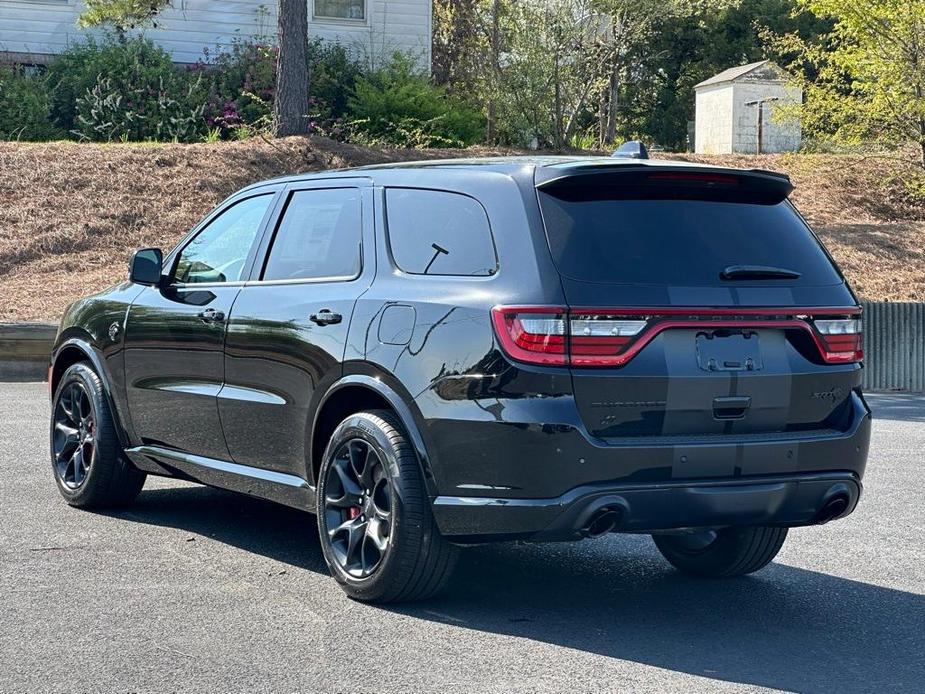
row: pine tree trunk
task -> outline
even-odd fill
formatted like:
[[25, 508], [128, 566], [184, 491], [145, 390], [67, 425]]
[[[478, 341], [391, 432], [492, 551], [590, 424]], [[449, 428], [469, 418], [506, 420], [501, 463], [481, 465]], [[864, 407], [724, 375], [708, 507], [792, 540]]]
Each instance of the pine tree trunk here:
[[304, 135], [309, 133], [308, 105], [308, 93], [309, 81], [307, 51], [308, 37], [307, 0], [279, 0], [278, 15], [278, 40], [279, 52], [277, 68], [277, 87], [274, 108], [274, 134], [278, 137], [294, 135]]

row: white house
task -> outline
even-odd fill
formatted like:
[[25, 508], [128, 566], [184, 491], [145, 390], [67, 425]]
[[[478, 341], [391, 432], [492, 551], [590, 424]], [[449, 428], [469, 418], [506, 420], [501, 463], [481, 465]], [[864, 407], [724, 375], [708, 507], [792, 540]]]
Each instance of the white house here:
[[[431, 53], [432, 23], [432, 0], [306, 0], [309, 4], [309, 36], [338, 41], [360, 55], [375, 58], [399, 50], [418, 57], [421, 67], [429, 70]], [[229, 45], [234, 38], [275, 36], [277, 2], [272, 0], [172, 0], [157, 18], [157, 27], [144, 30], [146, 35], [169, 51], [178, 63], [192, 63], [202, 58], [204, 47], [211, 51]], [[76, 21], [83, 7], [83, 0], [0, 0], [0, 61], [39, 64], [45, 63], [73, 43], [92, 33], [78, 27]]]
[[794, 151], [799, 148], [801, 140], [800, 122], [793, 117], [776, 119], [773, 112], [782, 104], [802, 103], [802, 90], [794, 85], [786, 72], [770, 61], [763, 61], [728, 69], [700, 83], [695, 86], [695, 152], [704, 154], [757, 153], [760, 144], [761, 152], [768, 153]]

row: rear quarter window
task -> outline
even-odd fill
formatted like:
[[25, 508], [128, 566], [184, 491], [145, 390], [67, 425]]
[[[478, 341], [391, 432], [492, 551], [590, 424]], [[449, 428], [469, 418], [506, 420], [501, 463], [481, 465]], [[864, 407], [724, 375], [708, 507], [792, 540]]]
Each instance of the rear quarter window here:
[[486, 211], [478, 201], [466, 195], [445, 191], [417, 189], [391, 188], [386, 190], [386, 211], [389, 248], [396, 266], [404, 272], [411, 274], [470, 276], [489, 276], [497, 273], [498, 263], [494, 241]]
[[540, 191], [539, 197], [550, 248], [559, 271], [567, 277], [589, 282], [678, 286], [715, 286], [727, 284], [720, 276], [724, 269], [738, 264], [786, 268], [800, 273], [797, 279], [761, 281], [776, 286], [819, 286], [839, 284], [841, 278], [817, 240], [786, 200], [775, 204], [688, 199], [595, 199], [587, 193], [568, 199]]

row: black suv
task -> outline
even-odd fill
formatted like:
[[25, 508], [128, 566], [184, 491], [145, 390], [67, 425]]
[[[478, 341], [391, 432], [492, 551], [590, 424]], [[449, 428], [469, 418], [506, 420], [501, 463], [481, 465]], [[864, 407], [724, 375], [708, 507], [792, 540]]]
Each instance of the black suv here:
[[309, 174], [252, 185], [220, 204], [165, 259], [156, 248], [136, 252], [127, 282], [69, 307], [53, 352], [51, 452], [57, 486], [70, 504], [81, 507], [126, 503], [137, 495], [147, 474], [174, 476], [245, 493], [317, 513], [322, 548], [333, 575], [353, 598], [386, 602], [432, 595], [449, 576], [458, 544], [503, 540], [558, 541], [619, 532], [649, 533], [668, 562], [688, 573], [725, 577], [758, 571], [778, 553], [789, 527], [819, 524], [849, 514], [858, 502], [869, 444], [870, 413], [861, 393], [861, 327], [859, 303], [824, 249], [787, 199], [792, 187], [787, 177], [766, 171], [723, 169], [676, 162], [579, 157], [533, 157], [439, 161]]

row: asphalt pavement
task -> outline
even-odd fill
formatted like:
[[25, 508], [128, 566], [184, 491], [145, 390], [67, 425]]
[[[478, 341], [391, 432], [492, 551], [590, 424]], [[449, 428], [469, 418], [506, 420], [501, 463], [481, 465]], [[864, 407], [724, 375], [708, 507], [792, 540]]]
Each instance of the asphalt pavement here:
[[925, 396], [872, 396], [876, 422], [862, 503], [850, 518], [820, 527], [793, 530], [776, 562], [753, 577], [716, 581], [683, 578], [661, 559], [648, 536], [614, 536], [578, 543], [550, 545], [506, 544], [466, 549], [447, 594], [424, 603], [384, 608], [350, 602], [326, 573], [312, 516], [260, 501], [180, 482], [151, 478], [136, 503], [124, 512], [94, 513], [68, 508], [54, 487], [47, 449], [47, 398], [43, 384], [0, 384], [0, 692], [41, 691], [130, 692], [298, 692], [748, 691], [765, 689], [816, 692], [925, 692]]

